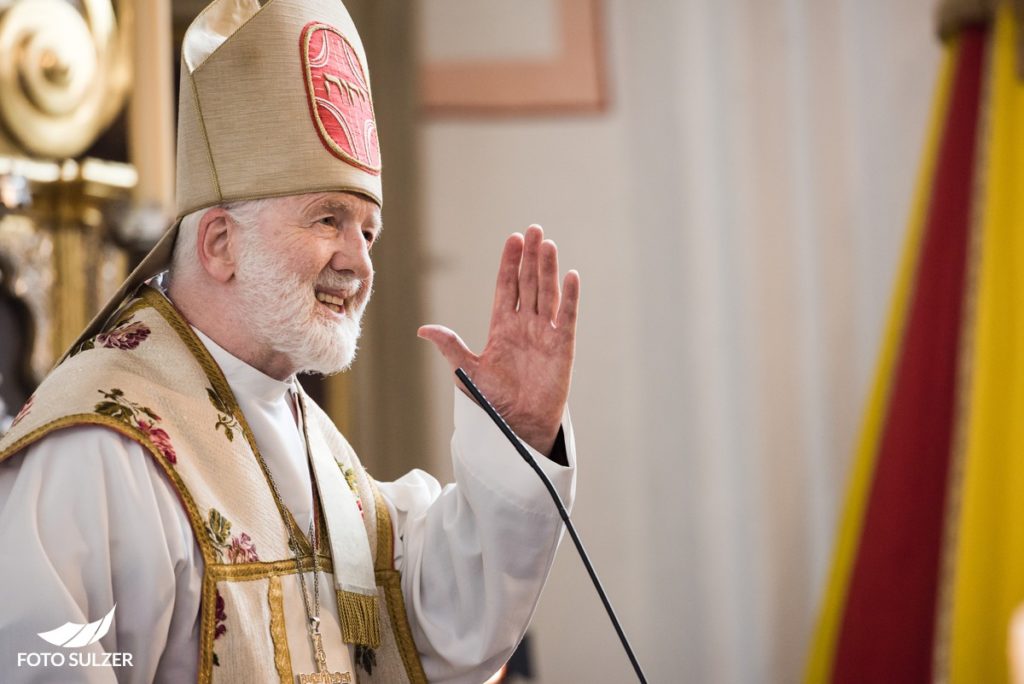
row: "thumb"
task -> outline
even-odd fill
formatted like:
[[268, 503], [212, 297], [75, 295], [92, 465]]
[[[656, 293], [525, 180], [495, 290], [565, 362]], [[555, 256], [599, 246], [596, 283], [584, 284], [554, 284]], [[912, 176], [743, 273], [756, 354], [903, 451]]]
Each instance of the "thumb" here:
[[437, 325], [424, 325], [418, 329], [417, 336], [433, 343], [448, 362], [454, 372], [455, 368], [463, 367], [475, 360], [475, 356], [456, 333], [445, 326]]

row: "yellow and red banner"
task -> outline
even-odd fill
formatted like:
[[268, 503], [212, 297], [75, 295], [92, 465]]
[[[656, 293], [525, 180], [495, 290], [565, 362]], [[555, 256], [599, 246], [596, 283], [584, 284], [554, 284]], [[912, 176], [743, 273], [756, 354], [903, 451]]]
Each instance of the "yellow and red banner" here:
[[1019, 64], [1018, 22], [1010, 2], [1000, 3], [990, 19], [964, 24], [947, 41], [915, 202], [876, 377], [857, 450], [824, 603], [810, 653], [807, 682], [911, 682], [995, 683], [1008, 681], [1007, 628], [1014, 609], [1024, 601], [1024, 87]]

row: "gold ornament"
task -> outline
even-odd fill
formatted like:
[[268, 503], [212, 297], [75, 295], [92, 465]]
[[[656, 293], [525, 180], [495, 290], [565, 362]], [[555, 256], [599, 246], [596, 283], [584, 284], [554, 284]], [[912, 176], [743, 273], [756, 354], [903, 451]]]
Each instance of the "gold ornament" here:
[[109, 0], [81, 0], [82, 13], [65, 0], [21, 0], [0, 13], [0, 120], [12, 139], [31, 155], [59, 159], [73, 157], [83, 153], [121, 110], [131, 78], [130, 51], [130, 2], [119, 2], [117, 17]]

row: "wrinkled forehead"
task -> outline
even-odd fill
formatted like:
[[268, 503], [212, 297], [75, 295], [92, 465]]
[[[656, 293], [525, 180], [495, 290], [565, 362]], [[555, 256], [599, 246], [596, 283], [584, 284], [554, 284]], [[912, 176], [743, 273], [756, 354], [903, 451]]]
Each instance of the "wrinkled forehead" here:
[[306, 217], [323, 212], [350, 217], [364, 223], [380, 227], [382, 223], [380, 207], [375, 201], [359, 193], [344, 191], [331, 191], [289, 196], [275, 199], [275, 204], [283, 211]]

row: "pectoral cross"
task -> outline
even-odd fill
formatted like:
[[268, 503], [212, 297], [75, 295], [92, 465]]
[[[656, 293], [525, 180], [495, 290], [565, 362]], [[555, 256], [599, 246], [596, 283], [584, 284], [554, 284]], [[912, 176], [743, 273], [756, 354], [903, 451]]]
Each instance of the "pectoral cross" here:
[[351, 673], [329, 672], [320, 634], [318, 628], [314, 628], [311, 636], [314, 649], [314, 656], [316, 661], [317, 673], [298, 674], [298, 684], [352, 684]]

